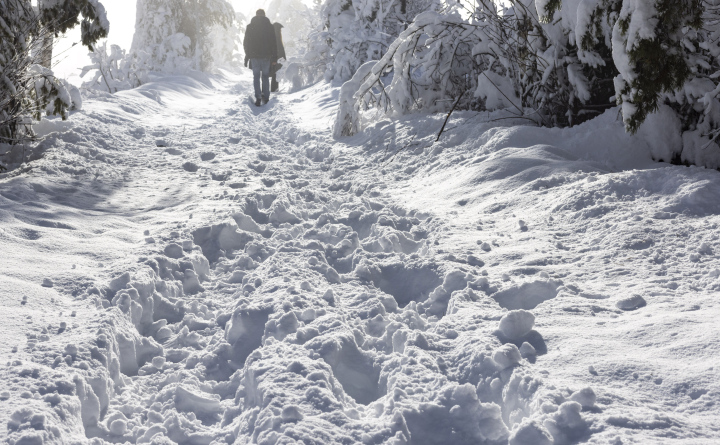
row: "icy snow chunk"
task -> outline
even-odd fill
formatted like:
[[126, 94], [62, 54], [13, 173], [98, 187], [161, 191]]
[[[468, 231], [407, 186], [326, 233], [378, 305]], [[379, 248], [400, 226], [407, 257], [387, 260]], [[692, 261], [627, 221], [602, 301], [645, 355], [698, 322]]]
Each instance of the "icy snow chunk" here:
[[283, 422], [295, 422], [299, 421], [303, 419], [303, 415], [302, 414], [297, 406], [286, 406], [283, 410], [281, 415]]
[[315, 147], [306, 147], [305, 151], [308, 158], [314, 162], [322, 162], [331, 156], [332, 150], [331, 146], [324, 144], [319, 144]]
[[184, 276], [182, 282], [183, 287], [183, 291], [187, 294], [194, 294], [202, 291], [205, 289], [201, 286], [198, 274], [192, 269], [188, 269], [184, 271]]
[[616, 303], [616, 307], [622, 310], [630, 311], [646, 306], [647, 303], [643, 297], [639, 295], [634, 295], [620, 300]]
[[557, 296], [558, 290], [557, 290], [561, 283], [557, 281], [549, 280], [538, 280], [531, 282], [526, 282], [519, 286], [513, 286], [493, 294], [492, 298], [496, 300], [501, 307], [512, 310], [517, 309], [522, 309], [529, 310], [533, 309], [545, 301], [553, 299]]
[[201, 247], [203, 253], [208, 260], [213, 262], [230, 252], [245, 248], [246, 244], [254, 238], [250, 234], [243, 232], [238, 232], [235, 224], [226, 223], [211, 226], [201, 227], [192, 232], [194, 243]]
[[500, 331], [507, 337], [511, 339], [518, 339], [523, 337], [529, 333], [534, 326], [535, 316], [531, 313], [525, 310], [519, 309], [521, 310], [513, 310], [504, 315], [501, 319], [499, 325]]
[[183, 247], [176, 243], [171, 243], [165, 247], [164, 252], [165, 255], [171, 258], [176, 259], [180, 258], [184, 256]]
[[287, 210], [286, 205], [280, 202], [277, 202], [269, 216], [269, 221], [273, 224], [277, 226], [283, 223], [297, 224], [301, 222], [299, 218], [289, 211]]
[[574, 443], [586, 433], [587, 429], [587, 424], [580, 414], [582, 407], [579, 403], [572, 401], [566, 402], [559, 406], [557, 412], [554, 414], [552, 419], [548, 419], [543, 423], [554, 438], [554, 443]]
[[475, 388], [469, 384], [454, 386], [449, 385], [442, 389], [439, 397], [431, 402], [417, 404], [402, 413], [407, 425], [413, 443], [424, 444], [494, 444], [507, 443], [508, 431], [502, 419], [502, 413], [500, 407], [494, 403], [483, 403], [478, 400]]
[[166, 361], [165, 357], [161, 356], [157, 356], [152, 358], [152, 364], [155, 368], [159, 369], [162, 369]]
[[529, 358], [533, 357], [537, 355], [537, 351], [536, 350], [531, 344], [527, 342], [523, 342], [519, 350], [523, 358]]
[[127, 431], [127, 422], [122, 419], [117, 419], [112, 421], [109, 426], [109, 430], [111, 435], [120, 436], [124, 435]]
[[575, 392], [570, 396], [570, 400], [577, 402], [584, 408], [591, 408], [595, 406], [596, 398], [594, 391], [591, 388], [587, 387]]
[[522, 358], [520, 352], [517, 347], [513, 344], [508, 343], [496, 349], [493, 353], [492, 358], [498, 365], [501, 369], [505, 369], [521, 362]]
[[510, 435], [509, 445], [552, 445], [552, 438], [546, 429], [535, 420], [530, 420], [526, 418], [514, 432]]
[[42, 283], [42, 287], [51, 288], [54, 286], [54, 283], [52, 279], [48, 278], [44, 278]]

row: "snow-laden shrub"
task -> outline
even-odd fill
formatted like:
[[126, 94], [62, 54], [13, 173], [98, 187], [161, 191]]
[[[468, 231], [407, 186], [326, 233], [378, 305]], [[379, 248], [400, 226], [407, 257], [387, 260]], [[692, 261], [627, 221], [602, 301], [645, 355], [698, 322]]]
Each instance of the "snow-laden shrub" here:
[[139, 0], [137, 6], [137, 15], [134, 35], [130, 53], [135, 65], [145, 64], [142, 68], [150, 71], [177, 72], [193, 69], [206, 71], [215, 66], [232, 63], [235, 44], [239, 39], [239, 30], [236, 24], [236, 14], [230, 3], [225, 0]]
[[30, 126], [33, 120], [40, 120], [45, 114], [56, 114], [66, 119], [70, 110], [81, 107], [80, 94], [66, 82], [55, 77], [52, 71], [38, 63], [49, 65], [47, 57], [52, 54], [52, 44], [55, 34], [70, 28], [79, 22], [82, 15], [81, 32], [83, 44], [90, 45], [108, 33], [109, 25], [101, 4], [95, 0], [57, 0], [40, 2], [38, 8], [33, 7], [30, 0], [0, 0], [0, 142], [14, 144], [23, 142], [34, 137]]
[[463, 107], [468, 108], [473, 101], [473, 94], [464, 94], [476, 89], [479, 69], [472, 53], [473, 48], [481, 41], [477, 28], [461, 18], [459, 14], [445, 15], [430, 11], [421, 14], [392, 44], [379, 62], [367, 62], [341, 89], [339, 110], [335, 128], [336, 136], [351, 135], [360, 129], [360, 112], [371, 107], [382, 109], [386, 114], [399, 115], [421, 110], [432, 112], [444, 110], [453, 105], [455, 100], [463, 100]]
[[[477, 0], [477, 7], [469, 21], [444, 13], [434, 18], [443, 26], [433, 24], [424, 13], [390, 46], [385, 57], [360, 82], [356, 77], [352, 82], [359, 90], [352, 93], [346, 89], [336, 128], [340, 134], [356, 131], [360, 120], [355, 114], [370, 106], [391, 114], [440, 110], [451, 105], [467, 88], [475, 88], [474, 98], [463, 96], [459, 108], [477, 107], [490, 110], [504, 108], [547, 126], [571, 126], [590, 119], [619, 104], [626, 131], [637, 132], [649, 116], [667, 105], [677, 116], [671, 119], [666, 108], [661, 119], [652, 119], [652, 126], [663, 120], [670, 129], [681, 121], [682, 141], [673, 151], [669, 160], [666, 152], [657, 159], [720, 167], [720, 109], [718, 75], [720, 71], [720, 0], [506, 0], [504, 9], [492, 0]], [[474, 45], [469, 55], [464, 51], [469, 45]], [[351, 61], [359, 66], [361, 58]]]
[[141, 60], [137, 64], [138, 58], [128, 58], [125, 51], [117, 45], [111, 45], [109, 54], [106, 41], [102, 44], [95, 46], [89, 54], [92, 63], [82, 68], [80, 76], [84, 78], [89, 72], [94, 72], [92, 79], [83, 83], [82, 88], [102, 90], [111, 93], [138, 87], [147, 80], [147, 71], [141, 67], [148, 65]]
[[379, 60], [386, 53], [389, 46], [419, 12], [441, 9], [443, 2], [439, 0], [324, 0], [319, 7], [320, 20], [316, 29], [310, 33], [307, 50], [302, 63], [306, 72], [304, 77], [312, 81], [323, 77], [327, 80], [348, 81], [362, 64], [370, 60]]

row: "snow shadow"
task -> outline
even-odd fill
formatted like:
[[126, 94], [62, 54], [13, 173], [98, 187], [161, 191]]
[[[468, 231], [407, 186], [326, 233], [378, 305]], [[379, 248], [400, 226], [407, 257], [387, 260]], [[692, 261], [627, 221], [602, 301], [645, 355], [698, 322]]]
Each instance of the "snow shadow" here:
[[237, 231], [238, 227], [233, 224], [226, 223], [222, 224], [214, 225], [199, 228], [192, 232], [194, 243], [201, 247], [204, 256], [211, 262], [215, 262], [221, 257], [225, 256], [233, 251], [245, 248], [246, 244], [254, 239], [252, 235], [242, 231]]
[[242, 368], [248, 356], [259, 347], [261, 346], [266, 324], [272, 311], [271, 309], [238, 309], [233, 315], [226, 327], [226, 339], [232, 346], [232, 354], [229, 358], [232, 363], [239, 368]]
[[360, 404], [367, 405], [377, 400], [384, 395], [379, 384], [380, 372], [380, 368], [374, 365], [372, 357], [363, 353], [357, 346], [354, 341], [345, 341], [336, 352], [325, 359], [329, 363], [333, 371], [334, 376], [340, 383], [347, 394]]
[[399, 262], [388, 264], [377, 264], [360, 272], [363, 277], [370, 280], [374, 286], [393, 297], [400, 307], [404, 307], [413, 301], [424, 301], [434, 289], [442, 284], [442, 277], [436, 265], [428, 263], [407, 264]]

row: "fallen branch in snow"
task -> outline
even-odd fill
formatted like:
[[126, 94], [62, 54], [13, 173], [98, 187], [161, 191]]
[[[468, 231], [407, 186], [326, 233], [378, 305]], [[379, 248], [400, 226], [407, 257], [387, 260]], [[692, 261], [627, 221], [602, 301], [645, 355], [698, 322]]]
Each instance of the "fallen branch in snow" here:
[[448, 122], [451, 115], [464, 95], [467, 90], [464, 90], [460, 95], [455, 102], [453, 106], [449, 112], [439, 132], [435, 142], [438, 142]]
[[[395, 151], [390, 159], [389, 158], [388, 164], [392, 162], [397, 155], [398, 154], [413, 144], [417, 135], [417, 133], [416, 132], [413, 136], [412, 140], [410, 142], [399, 149]], [[386, 151], [389, 146], [390, 145], [386, 146]], [[384, 158], [383, 163], [385, 160]]]

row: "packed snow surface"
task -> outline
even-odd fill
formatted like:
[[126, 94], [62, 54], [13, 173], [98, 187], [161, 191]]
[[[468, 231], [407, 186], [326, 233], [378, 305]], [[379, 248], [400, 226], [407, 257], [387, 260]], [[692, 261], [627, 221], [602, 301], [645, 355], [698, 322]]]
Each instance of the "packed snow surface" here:
[[716, 443], [720, 433], [720, 239], [720, 172], [652, 162], [649, 140], [624, 134], [615, 110], [573, 129], [538, 129], [485, 113], [455, 113], [439, 141], [434, 142], [445, 115], [419, 115], [376, 122], [349, 139], [331, 137], [340, 88], [324, 84], [292, 94], [277, 94], [265, 108], [250, 106], [250, 72], [205, 77], [168, 77], [116, 95], [85, 92], [84, 109], [65, 122], [50, 120], [37, 127], [46, 138], [28, 163], [0, 176], [0, 306], [0, 438], [11, 444], [69, 443], [242, 444], [451, 444]]

